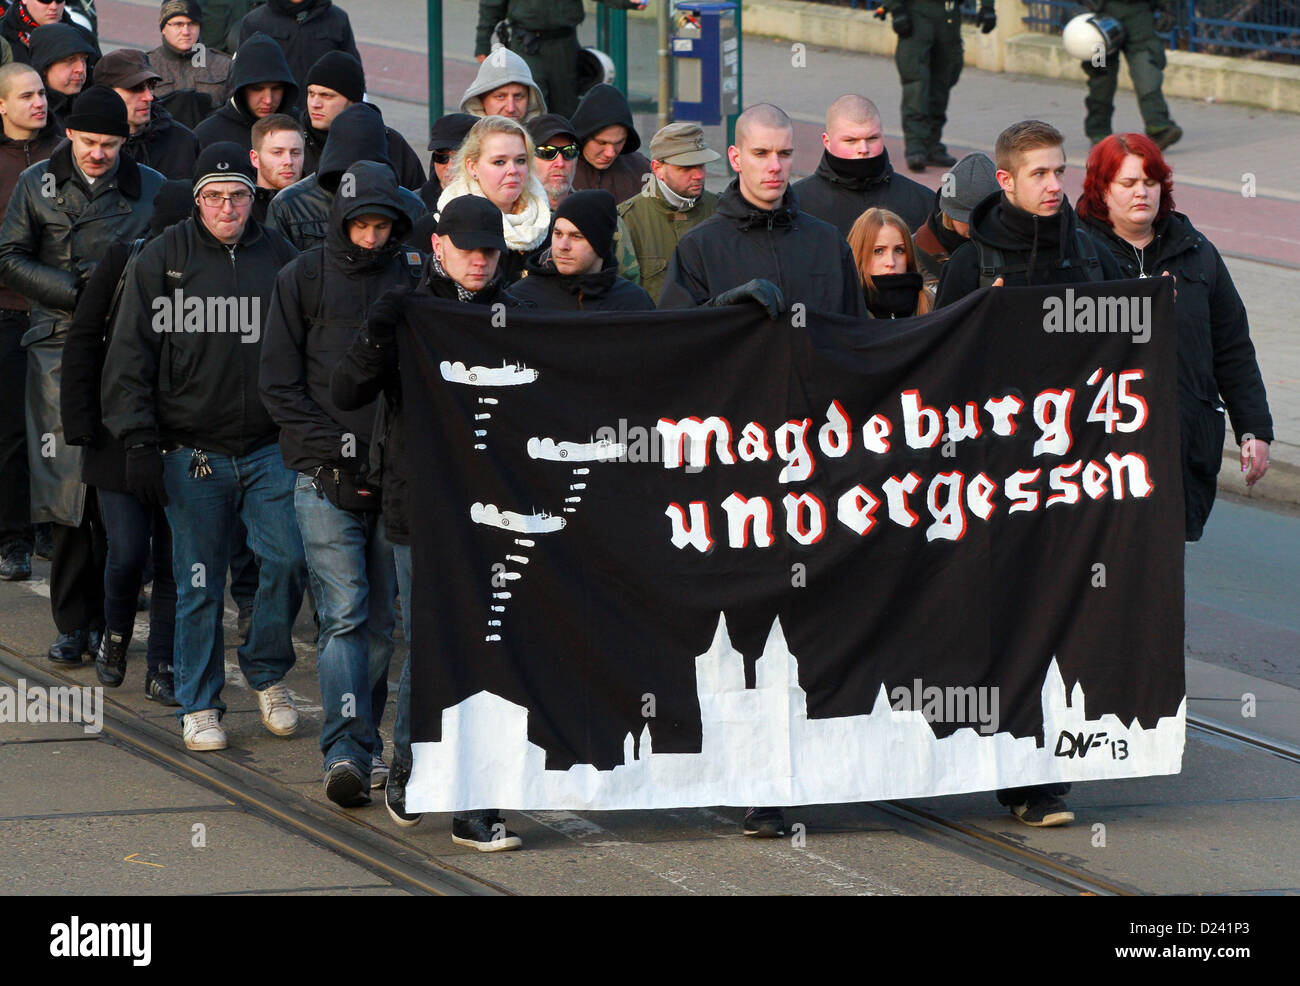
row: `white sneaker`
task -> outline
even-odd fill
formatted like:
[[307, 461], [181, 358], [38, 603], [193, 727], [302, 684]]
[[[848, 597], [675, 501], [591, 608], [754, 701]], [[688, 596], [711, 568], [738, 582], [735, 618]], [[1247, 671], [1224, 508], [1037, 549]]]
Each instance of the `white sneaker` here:
[[287, 687], [282, 683], [276, 683], [257, 693], [262, 721], [265, 727], [273, 734], [286, 737], [293, 735], [299, 724], [299, 715], [291, 700]]
[[226, 749], [228, 745], [226, 733], [220, 724], [218, 711], [213, 708], [183, 715], [183, 739], [188, 750], [195, 751], [213, 751]]

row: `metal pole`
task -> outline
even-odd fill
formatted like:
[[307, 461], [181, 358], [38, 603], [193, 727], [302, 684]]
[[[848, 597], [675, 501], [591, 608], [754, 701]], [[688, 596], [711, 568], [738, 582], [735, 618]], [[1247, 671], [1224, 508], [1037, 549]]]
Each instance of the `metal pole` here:
[[428, 77], [428, 112], [430, 129], [437, 119], [443, 115], [444, 109], [443, 46], [443, 7], [442, 0], [427, 0], [426, 17], [427, 29]]
[[609, 10], [609, 47], [608, 52], [616, 67], [616, 75], [615, 86], [627, 97], [629, 87], [627, 53], [627, 10]]
[[658, 43], [658, 105], [657, 126], [660, 130], [671, 122], [671, 80], [672, 62], [669, 48], [670, 28], [670, 12], [671, 0], [660, 0], [657, 15]]
[[735, 144], [735, 125], [737, 117], [745, 108], [743, 96], [743, 41], [742, 4], [741, 0], [736, 1], [734, 11], [734, 17], [737, 45], [737, 113], [729, 115], [727, 122], [728, 146]]

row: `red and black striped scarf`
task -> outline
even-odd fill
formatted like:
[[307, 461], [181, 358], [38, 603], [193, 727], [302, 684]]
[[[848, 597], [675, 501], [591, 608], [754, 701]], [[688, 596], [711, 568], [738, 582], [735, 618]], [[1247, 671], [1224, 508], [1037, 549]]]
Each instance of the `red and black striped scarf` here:
[[42, 24], [31, 17], [25, 6], [20, 0], [13, 0], [19, 9], [16, 15], [21, 26], [17, 34], [18, 40], [24, 45], [30, 48], [30, 37], [32, 32]]

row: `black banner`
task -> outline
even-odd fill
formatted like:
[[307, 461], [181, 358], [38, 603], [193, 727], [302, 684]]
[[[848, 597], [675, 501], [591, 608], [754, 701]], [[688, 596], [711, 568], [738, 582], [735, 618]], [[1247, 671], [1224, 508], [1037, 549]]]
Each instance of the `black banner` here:
[[1041, 782], [1177, 772], [1183, 747], [1182, 516], [1172, 287], [1162, 279], [1061, 288], [991, 289], [930, 316], [889, 323], [795, 311], [771, 322], [755, 306], [628, 315], [543, 313], [456, 305], [414, 295], [399, 343], [412, 478], [414, 773], [407, 794], [412, 811], [469, 808], [638, 808], [717, 804], [791, 804], [904, 797]]

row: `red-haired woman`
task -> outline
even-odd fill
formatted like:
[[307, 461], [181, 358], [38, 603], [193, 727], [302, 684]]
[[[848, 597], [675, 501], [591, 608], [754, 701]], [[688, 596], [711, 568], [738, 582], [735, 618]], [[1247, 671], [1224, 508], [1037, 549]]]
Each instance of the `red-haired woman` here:
[[1126, 277], [1144, 277], [1172, 273], [1177, 282], [1175, 308], [1178, 338], [1181, 429], [1187, 541], [1198, 541], [1213, 504], [1225, 435], [1224, 409], [1231, 416], [1247, 485], [1253, 485], [1268, 469], [1273, 430], [1264, 387], [1250, 337], [1246, 309], [1216, 248], [1180, 213], [1174, 212], [1172, 172], [1154, 141], [1141, 133], [1111, 135], [1097, 144], [1088, 157], [1084, 188], [1076, 210], [1088, 229], [1112, 251]]
[[864, 296], [869, 313], [876, 318], [901, 318], [929, 312], [933, 307], [933, 297], [924, 286], [911, 234], [902, 218], [889, 210], [873, 207], [861, 214], [850, 229], [847, 239], [863, 285]]

